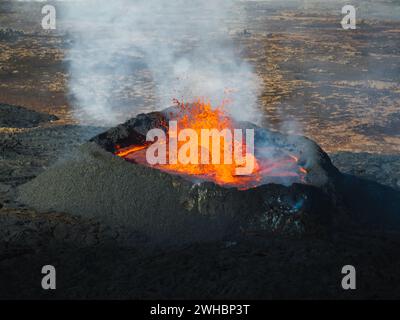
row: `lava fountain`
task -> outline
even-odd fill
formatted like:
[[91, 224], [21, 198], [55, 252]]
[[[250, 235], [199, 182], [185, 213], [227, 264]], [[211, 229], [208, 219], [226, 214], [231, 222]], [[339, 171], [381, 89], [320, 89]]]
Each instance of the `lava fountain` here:
[[[231, 135], [232, 132], [237, 132], [237, 123], [228, 115], [223, 105], [213, 108], [210, 103], [199, 100], [192, 103], [183, 103], [175, 101], [176, 107], [168, 113], [168, 120], [161, 121], [160, 128], [166, 132], [167, 139], [158, 139], [156, 143], [164, 145], [166, 156], [169, 161], [162, 163], [151, 164], [146, 160], [149, 149], [154, 142], [147, 141], [122, 147], [116, 144], [114, 154], [131, 162], [155, 168], [168, 173], [175, 174], [194, 180], [203, 181], [211, 181], [219, 185], [230, 187], [235, 187], [241, 190], [252, 188], [272, 181], [303, 182], [307, 172], [305, 168], [298, 163], [299, 157], [284, 150], [279, 150], [275, 147], [266, 145], [261, 141], [255, 141], [253, 148], [249, 148], [248, 139], [242, 139], [242, 135]], [[186, 129], [191, 129], [197, 137], [204, 137], [204, 131], [222, 133], [210, 142], [210, 136], [195, 142], [184, 139], [177, 139]], [[238, 168], [243, 169], [251, 161], [251, 170], [245, 174], [238, 174]], [[177, 154], [183, 156], [190, 161], [176, 161]], [[176, 123], [176, 126], [171, 127], [170, 123]], [[232, 143], [226, 143], [229, 139]], [[228, 133], [230, 138], [226, 139]], [[172, 147], [175, 142], [175, 149]]]

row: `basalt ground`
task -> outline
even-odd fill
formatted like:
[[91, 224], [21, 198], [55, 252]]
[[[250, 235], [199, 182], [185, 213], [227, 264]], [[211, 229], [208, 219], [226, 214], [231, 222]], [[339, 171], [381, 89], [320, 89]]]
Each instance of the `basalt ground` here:
[[[145, 236], [121, 227], [111, 227], [94, 219], [53, 212], [42, 213], [15, 205], [14, 188], [31, 180], [77, 146], [106, 129], [93, 126], [79, 125], [73, 120], [66, 85], [68, 77], [67, 64], [62, 60], [71, 40], [65, 32], [47, 33], [40, 30], [40, 4], [33, 3], [13, 4], [1, 1], [0, 24], [23, 33], [9, 33], [0, 37], [0, 102], [55, 115], [61, 120], [50, 122], [39, 115], [40, 123], [22, 126], [21, 121], [1, 128], [0, 198], [2, 205], [0, 212], [1, 238], [0, 270], [0, 298], [325, 298], [399, 298], [400, 237], [397, 232], [376, 228], [372, 231], [361, 228], [346, 228], [327, 237], [274, 235], [257, 232], [242, 232], [237, 238], [161, 248], [150, 246]], [[392, 18], [366, 17], [361, 20], [357, 32], [344, 34], [338, 25], [340, 10], [327, 11], [317, 8], [277, 7], [267, 2], [252, 2], [243, 5], [250, 18], [246, 25], [231, 25], [230, 34], [241, 47], [241, 54], [255, 65], [265, 84], [260, 100], [267, 127], [283, 129], [282, 114], [289, 114], [301, 124], [302, 133], [316, 141], [328, 153], [334, 164], [343, 172], [368, 179], [367, 181], [350, 178], [348, 202], [376, 197], [371, 211], [380, 216], [382, 203], [397, 205], [400, 176], [398, 117], [400, 24]], [[123, 110], [121, 120], [150, 109], [155, 103], [151, 78], [142, 64], [135, 60], [133, 95], [119, 96]], [[45, 264], [54, 264], [60, 276], [56, 292], [47, 293], [40, 289], [41, 267]], [[341, 266], [352, 263], [357, 269], [357, 291], [343, 291], [340, 286], [342, 277]], [[355, 183], [373, 191], [368, 195], [351, 193]]]
[[[32, 179], [26, 175], [20, 180], [14, 179], [3, 185], [4, 206], [1, 210], [2, 240], [1, 270], [2, 298], [198, 298], [394, 298], [399, 296], [398, 276], [400, 235], [392, 220], [385, 224], [385, 212], [395, 213], [400, 199], [399, 192], [371, 181], [344, 175], [340, 180], [345, 203], [353, 207], [358, 214], [352, 216], [352, 220], [344, 219], [341, 211], [329, 213], [330, 217], [337, 214], [338, 224], [328, 232], [301, 234], [258, 229], [244, 229], [221, 238], [190, 242], [155, 245], [146, 233], [138, 231], [130, 226], [113, 224], [94, 218], [59, 212], [40, 212], [24, 207], [19, 207], [15, 200], [14, 187]], [[76, 152], [85, 135], [91, 136], [103, 129], [68, 126], [57, 127], [48, 123], [25, 135], [21, 132], [8, 138], [3, 146], [4, 154], [15, 166], [15, 155], [25, 153], [38, 156], [37, 162], [50, 163], [53, 155]], [[43, 262], [56, 266], [58, 274], [63, 275], [54, 294], [46, 294], [39, 286]], [[341, 267], [346, 264], [357, 265], [359, 286], [355, 293], [341, 290]], [[48, 170], [31, 166], [29, 170], [34, 175]], [[129, 166], [123, 159], [116, 159]], [[328, 221], [322, 220], [323, 225]]]

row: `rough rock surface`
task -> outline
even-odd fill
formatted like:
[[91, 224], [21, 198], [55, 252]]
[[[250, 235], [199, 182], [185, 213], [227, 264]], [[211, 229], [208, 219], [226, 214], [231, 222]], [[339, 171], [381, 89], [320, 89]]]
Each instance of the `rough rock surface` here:
[[396, 154], [379, 154], [365, 153], [343, 152], [337, 152], [339, 153], [329, 154], [333, 162], [342, 172], [356, 176], [362, 177], [371, 181], [379, 182], [380, 184], [389, 186], [396, 190], [400, 190], [400, 155]]
[[0, 103], [0, 127], [17, 128], [26, 128], [33, 127], [37, 126], [42, 123], [47, 122], [58, 120], [56, 116], [30, 110], [22, 107], [9, 105]]
[[[315, 237], [292, 238], [253, 232], [242, 233], [240, 238], [181, 246], [165, 247], [150, 247], [145, 239], [135, 233], [127, 234], [122, 231], [107, 227], [94, 221], [82, 219], [66, 214], [47, 213], [43, 214], [28, 210], [4, 209], [0, 211], [1, 232], [0, 277], [0, 299], [280, 299], [375, 299], [380, 298], [393, 299], [400, 298], [400, 276], [398, 272], [400, 265], [400, 236], [378, 231], [365, 233], [354, 230], [338, 234], [330, 239]], [[41, 288], [41, 269], [44, 264], [53, 264], [57, 271], [57, 290], [46, 291]], [[357, 268], [357, 290], [343, 290], [340, 285], [342, 277], [341, 266], [351, 264]]]

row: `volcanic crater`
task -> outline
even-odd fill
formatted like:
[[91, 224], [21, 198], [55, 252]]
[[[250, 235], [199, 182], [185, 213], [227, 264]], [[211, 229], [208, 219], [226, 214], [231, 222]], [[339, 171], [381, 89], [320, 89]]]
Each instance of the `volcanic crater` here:
[[[175, 106], [162, 111], [142, 114], [96, 136], [33, 180], [19, 188], [19, 201], [38, 210], [64, 212], [103, 220], [110, 225], [123, 225], [143, 233], [151, 239], [163, 243], [177, 242], [208, 241], [235, 237], [244, 232], [262, 232], [295, 236], [316, 234], [327, 237], [334, 231], [355, 222], [354, 217], [367, 217], [362, 207], [356, 208], [359, 201], [349, 204], [347, 198], [351, 184], [333, 165], [328, 156], [316, 143], [305, 137], [286, 135], [260, 127], [248, 122], [234, 122], [235, 127], [255, 129], [255, 156], [259, 158], [257, 151], [267, 146], [279, 150], [279, 154], [293, 154], [295, 165], [292, 169], [300, 170], [298, 175], [291, 176], [279, 175], [265, 176], [259, 184], [247, 186], [221, 185], [209, 177], [191, 175], [184, 172], [172, 172], [140, 163], [128, 152], [121, 155], [120, 150], [138, 150], [137, 146], [146, 146], [146, 134], [153, 128], [167, 129], [166, 122], [175, 118], [179, 109]], [[385, 217], [390, 216], [390, 212], [374, 222], [380, 222]], [[358, 219], [357, 223], [361, 223], [367, 219]]]

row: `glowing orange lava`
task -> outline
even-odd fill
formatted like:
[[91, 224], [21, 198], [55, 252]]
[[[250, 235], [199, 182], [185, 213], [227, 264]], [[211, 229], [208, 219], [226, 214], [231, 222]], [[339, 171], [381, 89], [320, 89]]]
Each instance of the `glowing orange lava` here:
[[[254, 169], [252, 173], [248, 175], [236, 175], [236, 168], [244, 166], [243, 162], [238, 163], [232, 154], [232, 163], [225, 163], [225, 159], [226, 151], [223, 139], [220, 141], [219, 156], [222, 161], [218, 164], [209, 163], [202, 165], [200, 160], [198, 164], [173, 164], [169, 163], [163, 164], [149, 165], [146, 159], [146, 150], [150, 144], [140, 145], [134, 145], [127, 148], [117, 148], [116, 155], [122, 157], [127, 160], [140, 164], [150, 166], [160, 170], [185, 176], [189, 176], [193, 179], [207, 180], [212, 181], [220, 185], [236, 187], [240, 189], [246, 189], [260, 185], [274, 177], [288, 178], [294, 181], [298, 180], [302, 180], [302, 176], [306, 173], [304, 168], [299, 167], [297, 157], [289, 155], [281, 156], [277, 159], [270, 159], [261, 157], [257, 157], [253, 154], [246, 153], [246, 145], [245, 140], [240, 142], [234, 139], [232, 143], [236, 146], [241, 143], [242, 156], [254, 161]], [[233, 120], [226, 113], [223, 106], [214, 108], [208, 103], [200, 100], [193, 103], [187, 104], [177, 102], [178, 111], [170, 114], [169, 118], [177, 121], [177, 132], [173, 135], [177, 135], [179, 131], [188, 128], [193, 129], [201, 137], [201, 129], [216, 129], [220, 131], [227, 129], [233, 131], [235, 128]], [[199, 155], [206, 149], [211, 159], [212, 155], [208, 142], [200, 141], [198, 145]], [[185, 144], [185, 141], [178, 141], [177, 144], [178, 149]]]
[[130, 154], [140, 150], [146, 149], [149, 146], [147, 145], [141, 145], [137, 146], [136, 144], [136, 146], [132, 146], [125, 148], [121, 148], [117, 147], [118, 150], [114, 154], [120, 157], [125, 157]]

